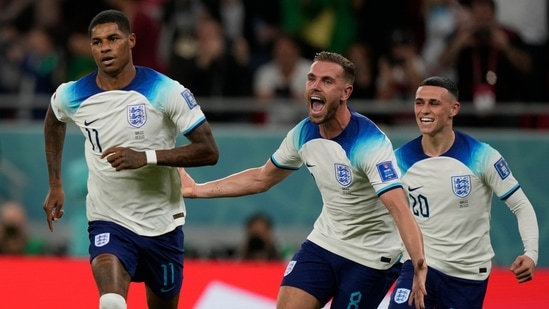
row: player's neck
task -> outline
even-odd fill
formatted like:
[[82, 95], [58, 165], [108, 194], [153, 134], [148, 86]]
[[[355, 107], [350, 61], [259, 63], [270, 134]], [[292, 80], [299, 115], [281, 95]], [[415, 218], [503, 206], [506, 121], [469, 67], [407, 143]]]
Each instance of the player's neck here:
[[450, 130], [434, 135], [430, 135], [424, 134], [421, 141], [423, 151], [427, 156], [434, 157], [441, 155], [447, 152], [452, 146], [455, 140], [455, 133], [451, 128]]
[[119, 72], [112, 74], [108, 74], [100, 70], [97, 75], [96, 80], [98, 87], [104, 90], [116, 90], [121, 89], [127, 86], [132, 81], [136, 74], [136, 69], [134, 65], [129, 65], [125, 67]]
[[340, 107], [340, 108], [336, 114], [331, 120], [326, 122], [319, 125], [320, 130], [320, 134], [323, 138], [328, 139], [332, 139], [336, 137], [346, 128], [349, 123], [351, 118], [351, 114], [348, 108], [345, 106], [344, 108]]

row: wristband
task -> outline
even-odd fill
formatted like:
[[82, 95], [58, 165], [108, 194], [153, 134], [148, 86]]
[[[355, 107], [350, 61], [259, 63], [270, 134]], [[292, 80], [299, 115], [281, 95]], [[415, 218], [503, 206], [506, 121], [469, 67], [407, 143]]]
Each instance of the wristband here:
[[157, 160], [156, 151], [154, 150], [148, 150], [146, 151], [145, 152], [147, 161], [147, 165], [155, 165], [157, 164]]

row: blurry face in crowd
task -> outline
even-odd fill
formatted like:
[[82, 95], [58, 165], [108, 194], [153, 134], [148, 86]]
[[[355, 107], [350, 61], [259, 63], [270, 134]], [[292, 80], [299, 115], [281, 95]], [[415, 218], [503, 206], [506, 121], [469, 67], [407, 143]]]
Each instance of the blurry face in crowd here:
[[0, 209], [0, 254], [24, 254], [27, 243], [27, 238], [26, 227], [27, 222], [26, 215], [22, 206], [14, 203], [6, 203]]

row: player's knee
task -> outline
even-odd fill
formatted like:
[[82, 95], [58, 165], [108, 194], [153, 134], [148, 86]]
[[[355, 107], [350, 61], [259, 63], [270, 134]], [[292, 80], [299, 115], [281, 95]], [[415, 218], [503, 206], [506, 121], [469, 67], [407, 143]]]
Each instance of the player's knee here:
[[114, 293], [106, 293], [101, 296], [99, 302], [99, 308], [102, 309], [127, 309], [126, 301], [125, 301], [124, 297], [118, 294]]

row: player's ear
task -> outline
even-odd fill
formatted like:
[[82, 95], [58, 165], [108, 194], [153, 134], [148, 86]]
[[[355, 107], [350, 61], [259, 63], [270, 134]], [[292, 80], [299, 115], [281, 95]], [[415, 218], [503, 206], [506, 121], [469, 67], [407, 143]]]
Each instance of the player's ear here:
[[130, 48], [133, 48], [135, 46], [136, 42], [136, 37], [135, 33], [131, 33], [128, 38], [129, 44], [130, 44]]
[[450, 115], [452, 116], [450, 117], [453, 117], [457, 115], [460, 109], [460, 103], [457, 101], [455, 101], [452, 106]]
[[348, 83], [342, 95], [341, 100], [345, 101], [349, 99], [353, 90], [353, 85]]

